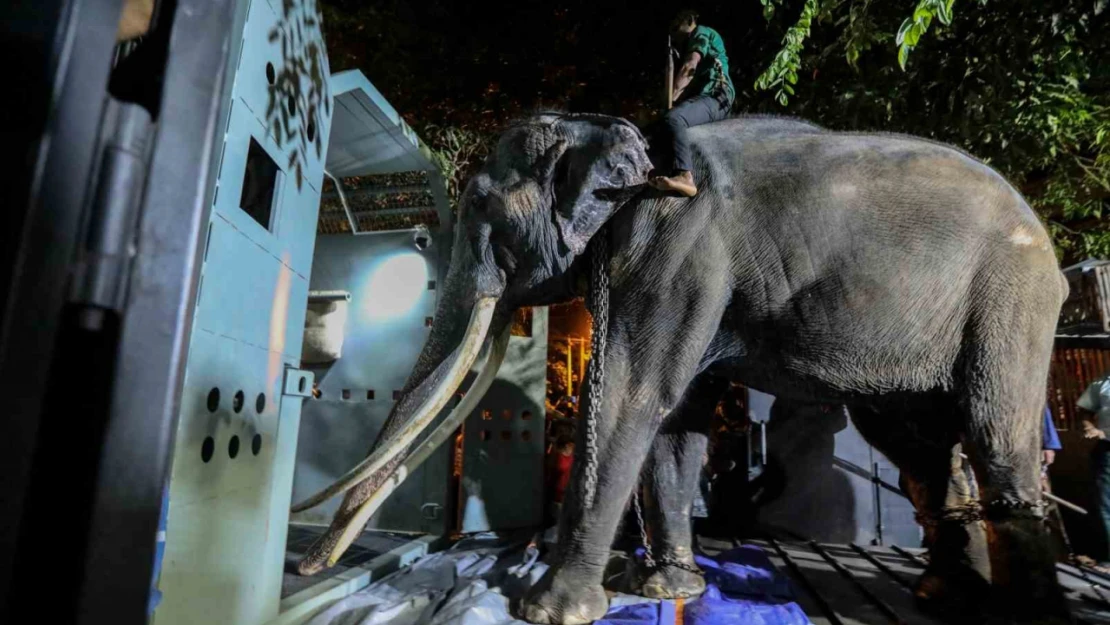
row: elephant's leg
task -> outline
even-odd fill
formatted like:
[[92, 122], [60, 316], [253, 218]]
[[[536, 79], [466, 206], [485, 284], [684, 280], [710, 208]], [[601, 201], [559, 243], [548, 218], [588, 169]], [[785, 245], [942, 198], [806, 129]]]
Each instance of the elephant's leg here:
[[[653, 276], [636, 293], [613, 293], [603, 380], [596, 426], [596, 454], [589, 454], [586, 443], [587, 423], [580, 424], [571, 478], [560, 521], [559, 543], [556, 557], [542, 579], [528, 591], [518, 611], [530, 623], [586, 623], [603, 617], [607, 609], [607, 599], [601, 583], [616, 530], [660, 424], [675, 408], [702, 364], [701, 360], [719, 324], [729, 294], [721, 273], [693, 266], [682, 274], [707, 283], [683, 292], [666, 292]], [[587, 384], [582, 393], [582, 415], [590, 415], [592, 389]], [[596, 486], [592, 497], [587, 497], [587, 469], [596, 469]]]
[[987, 593], [990, 571], [984, 522], [978, 519], [978, 503], [975, 499], [965, 471], [956, 429], [957, 413], [954, 405], [940, 405], [924, 410], [901, 407], [876, 413], [865, 409], [852, 411], [853, 421], [864, 437], [900, 469], [904, 486], [916, 510], [918, 521], [922, 524], [930, 557], [928, 567], [915, 584], [915, 597], [930, 608], [971, 615]]
[[1020, 350], [1010, 358], [990, 359], [996, 366], [987, 365], [973, 384], [966, 402], [967, 429], [964, 445], [975, 472], [987, 526], [991, 567], [992, 600], [991, 617], [1006, 623], [1070, 623], [1065, 599], [1058, 584], [1053, 550], [1041, 507], [1040, 459], [1041, 430], [1047, 362], [1044, 358], [1044, 367], [1020, 367], [1022, 357], [1030, 358]]
[[691, 507], [696, 494], [707, 445], [707, 432], [714, 408], [728, 386], [728, 379], [704, 372], [689, 385], [679, 406], [663, 423], [652, 444], [651, 455], [642, 475], [645, 519], [656, 567], [651, 570], [643, 570], [637, 577], [642, 580], [641, 593], [646, 597], [667, 599], [700, 595], [705, 589], [704, 578], [694, 563], [691, 518]]

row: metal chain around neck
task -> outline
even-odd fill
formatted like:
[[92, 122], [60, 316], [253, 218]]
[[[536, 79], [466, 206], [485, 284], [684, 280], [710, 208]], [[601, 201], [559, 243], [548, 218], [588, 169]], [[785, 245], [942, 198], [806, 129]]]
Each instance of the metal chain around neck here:
[[597, 420], [601, 409], [608, 324], [609, 268], [608, 228], [601, 230], [592, 240], [591, 260], [592, 264], [590, 296], [588, 303], [592, 317], [593, 331], [591, 348], [592, 352], [588, 368], [589, 389], [588, 393], [589, 407], [584, 417], [585, 437], [585, 507], [592, 507], [598, 480]]

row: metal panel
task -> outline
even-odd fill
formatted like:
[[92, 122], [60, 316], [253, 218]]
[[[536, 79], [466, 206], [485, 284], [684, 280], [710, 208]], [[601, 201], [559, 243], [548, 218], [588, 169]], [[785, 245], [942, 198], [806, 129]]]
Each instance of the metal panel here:
[[471, 532], [537, 526], [542, 522], [543, 508], [542, 478], [543, 468], [548, 308], [533, 308], [532, 337], [511, 337], [506, 357], [493, 384], [464, 426], [463, 470], [459, 496], [460, 532]]
[[[422, 252], [415, 248], [411, 231], [363, 235], [326, 235], [318, 237], [311, 281], [312, 290], [344, 290], [352, 294], [341, 357], [330, 365], [312, 368], [317, 375], [320, 397], [304, 405], [294, 484], [294, 500], [303, 499], [331, 482], [363, 459], [394, 403], [394, 393], [402, 388], [430, 331], [425, 320], [434, 314], [438, 290], [428, 290], [429, 281], [436, 281], [439, 240]], [[432, 457], [391, 496], [369, 523], [374, 528], [442, 533], [445, 528], [442, 514], [426, 519], [420, 510], [425, 503], [443, 506], [447, 492], [447, 448]], [[324, 505], [293, 517], [297, 523], [327, 523], [340, 501], [338, 497]]]
[[[288, 376], [299, 364], [322, 170], [314, 148], [291, 155], [297, 144], [256, 114], [268, 96], [267, 62], [277, 66], [269, 33], [300, 27], [302, 48], [291, 47], [285, 51], [296, 57], [312, 46], [324, 53], [319, 31], [305, 25], [315, 17], [312, 2], [285, 4], [279, 13], [267, 0], [253, 0], [247, 17], [241, 55], [233, 65], [238, 67], [207, 233], [172, 471], [165, 557], [159, 585], [164, 601], [154, 614], [158, 625], [204, 622], [259, 624], [278, 616], [293, 468], [303, 392], [299, 387], [304, 374], [295, 374], [294, 393], [284, 394]], [[278, 168], [268, 224], [261, 224], [239, 207], [251, 140], [257, 143]], [[288, 123], [296, 134], [307, 123], [298, 101]], [[329, 125], [326, 113], [314, 119], [325, 151]], [[300, 94], [311, 91], [311, 76], [300, 74]]]
[[[765, 401], [750, 401], [756, 408], [758, 420], [768, 420], [767, 443], [770, 463], [763, 477], [767, 489], [780, 492], [758, 510], [759, 522], [798, 533], [822, 542], [854, 542], [862, 544], [893, 544], [915, 546], [920, 544], [920, 529], [913, 520], [913, 508], [909, 501], [891, 489], [897, 489], [898, 471], [883, 455], [868, 444], [852, 423], [845, 409], [814, 404], [799, 404], [776, 399], [771, 410]], [[752, 392], [758, 398], [771, 397]]]

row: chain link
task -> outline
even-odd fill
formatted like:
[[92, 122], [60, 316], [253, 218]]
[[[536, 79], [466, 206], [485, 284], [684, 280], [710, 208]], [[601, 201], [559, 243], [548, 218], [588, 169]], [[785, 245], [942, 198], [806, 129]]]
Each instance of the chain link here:
[[[593, 320], [592, 355], [588, 366], [589, 394], [589, 407], [584, 416], [586, 450], [585, 465], [585, 507], [592, 506], [596, 492], [598, 476], [597, 420], [601, 409], [608, 324], [609, 292], [609, 252], [608, 229], [605, 228], [591, 239], [592, 273], [588, 304]], [[696, 566], [666, 553], [656, 560], [647, 534], [640, 501], [639, 485], [632, 498], [642, 544], [645, 550], [644, 561], [648, 569], [653, 570], [662, 565], [671, 566], [700, 575], [702, 571]]]
[[598, 479], [597, 471], [598, 467], [597, 426], [599, 412], [601, 408], [608, 324], [609, 267], [608, 230], [606, 227], [592, 239], [592, 270], [589, 307], [593, 320], [592, 355], [588, 366], [589, 394], [589, 408], [585, 415], [586, 464], [585, 469], [585, 507], [591, 507], [595, 496]]

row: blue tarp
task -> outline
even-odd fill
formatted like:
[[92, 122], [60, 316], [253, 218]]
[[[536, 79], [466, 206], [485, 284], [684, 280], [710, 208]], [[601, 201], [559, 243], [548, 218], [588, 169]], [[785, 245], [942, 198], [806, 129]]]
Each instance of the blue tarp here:
[[[600, 625], [720, 625], [810, 625], [810, 621], [794, 600], [793, 589], [788, 579], [776, 569], [762, 549], [752, 545], [746, 545], [722, 553], [714, 558], [696, 556], [697, 563], [705, 571], [707, 590], [702, 596], [683, 603], [681, 608], [673, 601], [625, 605], [613, 608], [602, 620], [596, 622]], [[680, 620], [677, 609], [683, 609]]]

